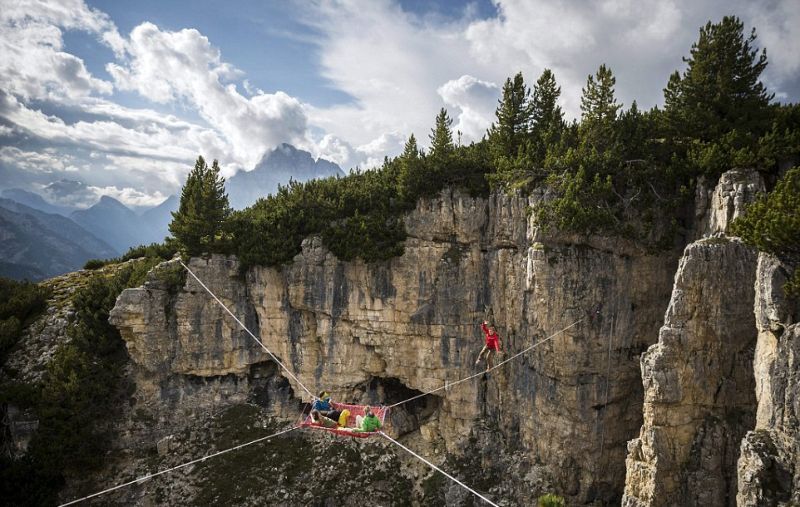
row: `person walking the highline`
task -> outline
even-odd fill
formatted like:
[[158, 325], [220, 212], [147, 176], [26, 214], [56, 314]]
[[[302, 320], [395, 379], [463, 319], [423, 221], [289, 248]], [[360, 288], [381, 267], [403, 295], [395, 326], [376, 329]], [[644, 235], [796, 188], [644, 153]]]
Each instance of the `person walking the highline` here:
[[484, 320], [481, 325], [481, 328], [485, 336], [485, 343], [476, 360], [475, 365], [477, 366], [480, 362], [483, 356], [485, 356], [487, 364], [486, 369], [487, 373], [492, 367], [492, 357], [493, 353], [501, 353], [500, 343], [500, 339], [494, 327], [495, 326], [489, 326], [488, 322]]

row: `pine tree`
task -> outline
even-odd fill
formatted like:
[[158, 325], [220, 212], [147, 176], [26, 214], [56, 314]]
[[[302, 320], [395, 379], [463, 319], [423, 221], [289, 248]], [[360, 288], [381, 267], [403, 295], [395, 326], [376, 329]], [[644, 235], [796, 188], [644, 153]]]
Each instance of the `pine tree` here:
[[786, 172], [784, 176], [777, 182], [772, 192], [762, 196], [748, 207], [744, 215], [737, 218], [732, 224], [731, 233], [739, 236], [746, 242], [761, 250], [774, 254], [795, 268], [791, 278], [787, 282], [784, 288], [788, 296], [800, 298], [800, 235], [798, 231], [800, 227], [800, 167], [794, 167]]
[[223, 242], [223, 226], [231, 211], [224, 186], [225, 179], [220, 176], [220, 169], [216, 159], [209, 168], [202, 156], [199, 156], [193, 169], [189, 174], [182, 190], [179, 210], [172, 213], [173, 219], [168, 227], [184, 253], [191, 256], [212, 252], [221, 247]]
[[676, 137], [688, 137], [705, 141], [713, 141], [734, 129], [758, 135], [763, 133], [769, 126], [769, 104], [773, 97], [759, 80], [767, 64], [766, 49], [759, 51], [754, 46], [756, 39], [755, 28], [745, 39], [743, 23], [736, 16], [726, 16], [717, 24], [708, 23], [701, 28], [698, 41], [692, 45], [690, 56], [683, 59], [688, 65], [682, 76], [677, 71], [672, 74], [665, 90], [665, 115], [669, 132]]
[[405, 145], [403, 153], [399, 158], [398, 191], [399, 197], [408, 204], [413, 206], [421, 195], [425, 195], [424, 188], [426, 185], [430, 186], [430, 182], [424, 166], [420, 151], [418, 148], [415, 136], [411, 134]]
[[420, 151], [417, 144], [416, 139], [413, 132], [409, 137], [405, 144], [403, 153], [402, 153], [401, 157], [406, 160], [418, 159], [420, 155]]
[[533, 156], [536, 164], [541, 166], [544, 162], [548, 147], [556, 145], [559, 141], [565, 126], [562, 109], [557, 103], [562, 89], [557, 85], [554, 75], [550, 69], [545, 69], [534, 86], [530, 105], [531, 137], [533, 144]]
[[430, 152], [430, 156], [435, 159], [441, 159], [453, 152], [454, 148], [452, 132], [451, 128], [453, 120], [449, 117], [446, 109], [442, 108], [436, 118], [435, 125], [430, 134], [431, 145]]
[[488, 132], [488, 140], [493, 157], [496, 161], [501, 158], [513, 158], [517, 156], [519, 150], [528, 134], [530, 126], [530, 113], [529, 104], [530, 92], [525, 85], [522, 73], [515, 74], [513, 79], [507, 78], [502, 91], [502, 97], [498, 101], [496, 112], [497, 122], [492, 124]]
[[586, 87], [582, 91], [581, 105], [582, 119], [580, 130], [582, 141], [601, 152], [614, 143], [614, 127], [621, 104], [617, 104], [614, 87], [616, 81], [611, 70], [603, 63], [594, 76], [588, 75]]

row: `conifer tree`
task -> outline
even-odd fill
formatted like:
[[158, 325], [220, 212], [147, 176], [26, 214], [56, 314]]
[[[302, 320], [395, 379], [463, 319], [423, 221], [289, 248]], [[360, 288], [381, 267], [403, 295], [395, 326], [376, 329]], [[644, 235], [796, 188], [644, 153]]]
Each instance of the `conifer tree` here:
[[538, 165], [542, 165], [544, 161], [548, 147], [558, 143], [565, 126], [562, 109], [557, 103], [562, 89], [557, 85], [554, 75], [550, 69], [545, 69], [534, 86], [530, 103], [531, 136], [534, 147], [533, 157]]
[[405, 145], [403, 153], [399, 158], [398, 189], [399, 196], [408, 204], [413, 205], [420, 196], [426, 194], [423, 190], [425, 186], [430, 184], [425, 169], [421, 156], [421, 152], [418, 148], [415, 136], [411, 134]]
[[582, 89], [581, 108], [582, 113], [581, 132], [581, 140], [599, 151], [604, 150], [614, 142], [614, 127], [621, 104], [617, 104], [615, 96], [615, 78], [612, 71], [603, 63], [594, 76], [588, 75], [586, 87]]
[[493, 158], [497, 161], [500, 157], [511, 158], [516, 157], [520, 147], [527, 136], [530, 126], [530, 112], [529, 105], [530, 91], [525, 85], [522, 73], [515, 74], [513, 79], [507, 78], [502, 91], [502, 97], [498, 101], [496, 112], [497, 121], [492, 124], [488, 132], [488, 139]]
[[747, 208], [743, 216], [738, 217], [732, 224], [731, 233], [739, 236], [746, 242], [756, 247], [760, 250], [772, 253], [796, 268], [784, 288], [788, 296], [800, 298], [800, 228], [800, 166], [788, 170], [778, 182], [772, 192], [761, 196]]
[[673, 136], [688, 137], [705, 141], [715, 140], [734, 129], [759, 135], [769, 127], [769, 114], [768, 107], [773, 95], [767, 93], [766, 89], [759, 79], [767, 64], [766, 49], [759, 51], [754, 46], [756, 39], [755, 28], [745, 39], [743, 23], [736, 16], [725, 16], [720, 23], [713, 24], [709, 22], [701, 28], [698, 41], [692, 45], [689, 57], [683, 59], [688, 65], [682, 76], [676, 71], [670, 78], [665, 91], [665, 110], [668, 127]]
[[454, 148], [452, 132], [451, 128], [452, 124], [452, 120], [449, 116], [446, 109], [442, 108], [436, 118], [435, 125], [431, 132], [430, 137], [431, 142], [430, 155], [435, 159], [444, 157], [453, 152]]
[[403, 152], [401, 156], [404, 160], [418, 159], [420, 155], [420, 151], [417, 144], [416, 139], [413, 132], [409, 137], [405, 144]]
[[220, 176], [220, 170], [217, 160], [213, 161], [212, 166], [208, 167], [203, 157], [199, 156], [183, 188], [178, 212], [172, 212], [173, 220], [168, 227], [184, 253], [191, 256], [212, 252], [222, 245], [224, 222], [231, 212], [224, 186], [225, 179]]

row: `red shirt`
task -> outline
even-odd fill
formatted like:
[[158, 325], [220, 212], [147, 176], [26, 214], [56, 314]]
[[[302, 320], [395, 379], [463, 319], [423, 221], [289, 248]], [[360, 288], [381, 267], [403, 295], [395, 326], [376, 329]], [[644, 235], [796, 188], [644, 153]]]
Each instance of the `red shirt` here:
[[485, 335], [485, 342], [487, 346], [495, 350], [499, 350], [499, 337], [497, 333], [489, 330], [490, 329], [482, 322], [481, 327]]

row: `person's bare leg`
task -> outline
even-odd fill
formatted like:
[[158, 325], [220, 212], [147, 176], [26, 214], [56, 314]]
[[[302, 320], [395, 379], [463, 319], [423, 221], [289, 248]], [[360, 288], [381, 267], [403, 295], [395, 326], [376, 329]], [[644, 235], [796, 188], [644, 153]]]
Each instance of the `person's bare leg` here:
[[487, 368], [486, 369], [487, 373], [492, 367], [492, 358], [494, 354], [494, 352], [492, 349], [488, 349], [488, 351], [486, 355]]
[[480, 352], [479, 353], [477, 358], [475, 362], [476, 367], [480, 362], [485, 352], [486, 353], [488, 351], [488, 347], [484, 345]]

